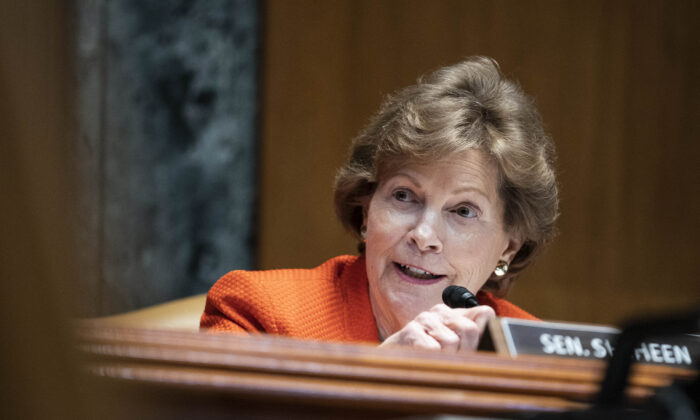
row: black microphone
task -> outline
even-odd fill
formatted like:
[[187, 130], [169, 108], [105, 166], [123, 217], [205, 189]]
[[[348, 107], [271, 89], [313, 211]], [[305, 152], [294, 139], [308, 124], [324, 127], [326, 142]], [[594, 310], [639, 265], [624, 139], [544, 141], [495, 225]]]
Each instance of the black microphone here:
[[445, 288], [442, 294], [442, 301], [448, 306], [452, 308], [469, 308], [479, 306], [479, 303], [473, 294], [467, 289], [460, 286], [452, 285]]

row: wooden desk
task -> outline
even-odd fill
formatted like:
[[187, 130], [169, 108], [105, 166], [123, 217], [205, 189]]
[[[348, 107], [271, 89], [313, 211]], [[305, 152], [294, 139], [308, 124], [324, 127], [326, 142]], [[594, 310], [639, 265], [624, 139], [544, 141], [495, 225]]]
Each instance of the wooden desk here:
[[[304, 341], [274, 336], [243, 336], [192, 332], [106, 327], [97, 323], [83, 323], [78, 330], [78, 341], [87, 370], [106, 384], [142, 397], [140, 404], [163, 419], [176, 416], [256, 418], [393, 418], [414, 415], [456, 414], [482, 416], [511, 416], [525, 413], [570, 410], [587, 407], [595, 394], [605, 365], [596, 361], [533, 357], [506, 358], [492, 353], [453, 355], [407, 349], [379, 349], [373, 346]], [[657, 366], [637, 366], [632, 376], [628, 395], [635, 400], [648, 397], [656, 387], [668, 385], [675, 378], [693, 376], [693, 371]]]

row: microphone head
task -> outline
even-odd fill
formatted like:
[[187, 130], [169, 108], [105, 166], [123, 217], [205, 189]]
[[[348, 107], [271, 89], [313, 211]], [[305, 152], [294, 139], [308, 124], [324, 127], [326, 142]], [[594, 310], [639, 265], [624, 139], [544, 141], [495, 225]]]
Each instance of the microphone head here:
[[443, 302], [448, 306], [452, 308], [468, 308], [480, 305], [474, 295], [467, 289], [460, 286], [452, 285], [447, 287], [443, 290], [442, 297]]

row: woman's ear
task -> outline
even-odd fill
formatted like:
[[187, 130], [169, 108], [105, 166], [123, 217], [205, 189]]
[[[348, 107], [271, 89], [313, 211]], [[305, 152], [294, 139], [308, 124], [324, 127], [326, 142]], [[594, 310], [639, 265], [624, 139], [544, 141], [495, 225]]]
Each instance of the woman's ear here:
[[515, 256], [518, 252], [522, 246], [524, 242], [518, 235], [510, 235], [507, 245], [501, 255], [500, 260], [504, 261], [510, 264]]

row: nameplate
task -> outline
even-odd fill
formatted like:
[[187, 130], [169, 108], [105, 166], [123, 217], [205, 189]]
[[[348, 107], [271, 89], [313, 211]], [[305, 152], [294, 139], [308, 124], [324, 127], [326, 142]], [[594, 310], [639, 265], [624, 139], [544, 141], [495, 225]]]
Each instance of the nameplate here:
[[[493, 348], [499, 353], [515, 357], [519, 355], [540, 355], [601, 360], [608, 359], [613, 355], [615, 338], [620, 333], [618, 329], [606, 326], [569, 323], [532, 321], [509, 318], [496, 318], [490, 322], [484, 345], [479, 348]], [[687, 334], [681, 336], [650, 338], [645, 340], [636, 347], [634, 357], [638, 362], [692, 368], [700, 354], [700, 335]]]

